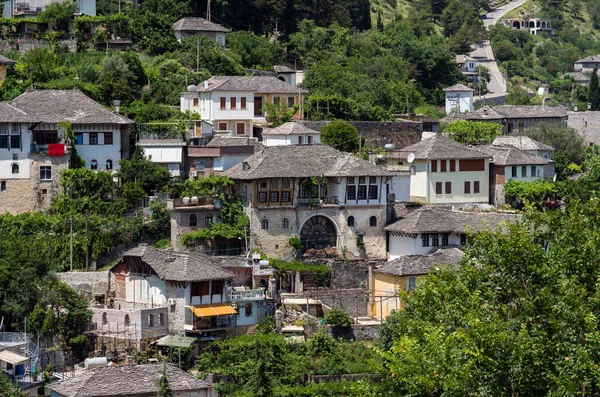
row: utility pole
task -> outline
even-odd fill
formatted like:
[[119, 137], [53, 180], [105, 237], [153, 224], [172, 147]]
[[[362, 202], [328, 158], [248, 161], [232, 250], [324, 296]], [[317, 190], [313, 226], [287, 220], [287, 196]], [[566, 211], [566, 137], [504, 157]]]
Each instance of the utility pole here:
[[86, 251], [86, 259], [85, 257], [86, 262], [85, 266], [87, 271], [89, 268], [89, 251], [88, 232], [88, 225], [89, 211], [87, 208], [85, 211], [85, 231]]
[[211, 21], [211, 0], [207, 0], [207, 21]]

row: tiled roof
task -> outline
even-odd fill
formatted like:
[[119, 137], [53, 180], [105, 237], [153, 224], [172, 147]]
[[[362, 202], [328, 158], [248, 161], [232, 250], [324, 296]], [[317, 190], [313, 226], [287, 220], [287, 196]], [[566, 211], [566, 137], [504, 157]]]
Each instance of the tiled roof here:
[[385, 231], [410, 234], [423, 233], [465, 233], [468, 229], [475, 232], [483, 230], [489, 227], [493, 229], [504, 222], [515, 222], [519, 217], [514, 214], [491, 212], [477, 212], [455, 211], [441, 208], [434, 206], [425, 206], [417, 211], [411, 212], [407, 216], [384, 228]]
[[[18, 109], [26, 114], [28, 122], [57, 123], [64, 121], [68, 121], [74, 124], [115, 124], [124, 125], [133, 124], [133, 121], [111, 111], [93, 100], [78, 90], [38, 90], [26, 92], [6, 104]], [[0, 111], [0, 122], [14, 122], [11, 118], [12, 113], [6, 114]]]
[[321, 132], [305, 127], [303, 124], [294, 122], [289, 122], [274, 128], [270, 129], [264, 128], [262, 135], [305, 135], [309, 134], [316, 135], [321, 135]]
[[473, 92], [474, 90], [462, 84], [456, 84], [452, 86], [444, 89], [442, 90], [445, 92]]
[[173, 24], [173, 31], [182, 31], [205, 32], [223, 32], [228, 33], [230, 30], [218, 24], [208, 21], [205, 19], [197, 17], [186, 17], [179, 20]]
[[5, 122], [24, 123], [32, 121], [32, 118], [23, 111], [18, 109], [7, 102], [0, 102], [0, 122]]
[[200, 92], [223, 91], [248, 91], [256, 93], [280, 93], [291, 94], [306, 93], [306, 91], [286, 83], [273, 76], [215, 76], [206, 81], [208, 82], [208, 88], [204, 88], [204, 84], [200, 84], [197, 89]]
[[577, 61], [574, 62], [576, 63], [596, 63], [600, 62], [600, 55], [592, 55], [594, 56], [589, 56]]
[[537, 150], [540, 151], [552, 151], [555, 149], [550, 146], [532, 139], [530, 137], [518, 135], [511, 136], [501, 136], [494, 139], [492, 145], [497, 146], [510, 146], [520, 150], [529, 151]]
[[375, 273], [389, 274], [398, 276], [421, 275], [427, 274], [437, 266], [451, 265], [456, 267], [465, 254], [459, 248], [447, 248], [445, 249], [440, 249], [433, 253], [422, 255], [411, 255], [403, 256], [388, 262], [375, 269]]
[[[130, 257], [138, 257], [155, 271], [160, 279], [174, 281], [199, 281], [225, 279], [233, 278], [234, 274], [222, 268], [221, 260], [216, 264], [211, 256], [200, 254], [177, 253], [158, 250], [147, 244], [139, 244], [138, 246], [128, 251], [123, 254], [123, 259]], [[237, 263], [236, 257], [232, 257], [231, 261]]]
[[256, 151], [263, 147], [263, 145], [255, 140], [251, 138], [247, 137], [233, 137], [228, 135], [222, 134], [215, 134], [206, 146], [209, 147], [224, 147], [247, 146], [254, 146]]
[[274, 71], [277, 73], [294, 73], [297, 71], [289, 67], [284, 65], [275, 65], [274, 67]]
[[540, 106], [499, 105], [493, 107], [485, 106], [475, 111], [457, 114], [453, 113], [443, 118], [441, 122], [450, 122], [458, 119], [462, 119], [476, 121], [496, 120], [522, 118], [568, 118], [568, 110], [562, 107]]
[[492, 157], [477, 150], [470, 148], [440, 134], [421, 141], [417, 143], [404, 148], [400, 151], [394, 152], [394, 157], [405, 158], [409, 153], [413, 153], [416, 159], [482, 159]]
[[223, 173], [232, 179], [241, 180], [251, 180], [265, 178], [295, 177], [300, 178], [324, 175], [329, 177], [350, 176], [386, 176], [391, 174], [387, 171], [349, 153], [341, 152], [329, 146], [321, 144], [314, 144], [310, 145], [287, 145], [267, 147]]
[[543, 157], [537, 156], [515, 148], [513, 147], [486, 145], [482, 145], [477, 147], [477, 149], [493, 157], [492, 162], [497, 165], [507, 166], [516, 165], [548, 165], [551, 161]]
[[[140, 395], [156, 395], [158, 391], [155, 381], [159, 378], [164, 364], [146, 364], [144, 365], [118, 366], [108, 366], [87, 370], [71, 378], [49, 385], [48, 388], [58, 394], [65, 397], [127, 396]], [[182, 395], [186, 392], [196, 392], [206, 389], [210, 386], [205, 382], [181, 370], [172, 364], [166, 364], [166, 373], [171, 389], [178, 395]]]
[[13, 60], [2, 55], [0, 55], [0, 64], [7, 65], [11, 64], [15, 64], [17, 62]]

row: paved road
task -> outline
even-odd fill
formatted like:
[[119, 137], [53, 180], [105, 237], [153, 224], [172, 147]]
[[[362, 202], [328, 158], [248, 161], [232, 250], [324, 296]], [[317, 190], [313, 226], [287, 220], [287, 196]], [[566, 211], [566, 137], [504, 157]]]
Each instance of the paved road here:
[[[489, 41], [486, 41], [480, 45], [477, 45], [470, 56], [476, 59], [478, 64], [484, 66], [490, 70], [491, 76], [491, 80], [488, 84], [488, 93], [481, 97], [476, 96], [475, 100], [490, 100], [497, 103], [504, 103], [507, 92], [507, 88], [505, 80], [495, 61], [495, 57]], [[486, 14], [487, 18], [483, 20], [484, 24], [486, 28], [497, 23], [504, 14], [522, 5], [525, 0], [512, 0], [510, 3], [493, 10]]]

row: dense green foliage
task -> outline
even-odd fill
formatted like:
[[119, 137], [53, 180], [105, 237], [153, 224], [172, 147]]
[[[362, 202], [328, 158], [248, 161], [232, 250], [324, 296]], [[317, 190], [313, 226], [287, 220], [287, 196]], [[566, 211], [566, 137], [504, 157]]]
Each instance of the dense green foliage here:
[[325, 313], [324, 319], [324, 323], [336, 327], [350, 327], [354, 321], [350, 315], [342, 309], [338, 308], [332, 308]]
[[468, 145], [477, 144], [490, 144], [497, 136], [502, 135], [502, 125], [495, 123], [461, 120], [457, 120], [447, 124], [443, 124], [441, 130], [448, 135], [447, 136], [460, 143]]
[[527, 203], [535, 204], [539, 206], [554, 195], [557, 191], [557, 187], [553, 182], [546, 180], [538, 180], [531, 182], [520, 181], [517, 179], [511, 179], [504, 185], [506, 201], [509, 203], [514, 200], [521, 205]]
[[341, 120], [334, 120], [334, 121], [326, 125], [322, 129], [322, 143], [326, 144], [340, 151], [349, 152], [357, 152], [361, 144], [359, 136], [356, 127], [353, 126]]
[[321, 264], [309, 264], [299, 261], [288, 261], [277, 259], [269, 259], [269, 264], [279, 272], [293, 271], [296, 272], [305, 272], [314, 273], [317, 277], [317, 286], [325, 286], [329, 283], [331, 275], [331, 270], [328, 266]]

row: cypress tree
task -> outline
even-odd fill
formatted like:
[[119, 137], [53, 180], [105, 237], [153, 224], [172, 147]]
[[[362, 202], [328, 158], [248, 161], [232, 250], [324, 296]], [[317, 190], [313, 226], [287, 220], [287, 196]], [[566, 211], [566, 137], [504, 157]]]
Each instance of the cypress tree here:
[[592, 73], [589, 88], [588, 102], [591, 103], [591, 110], [600, 110], [600, 87], [597, 73], [597, 69], [594, 69]]
[[378, 12], [377, 23], [377, 29], [381, 32], [383, 32], [384, 28], [383, 22], [382, 19], [381, 11]]

